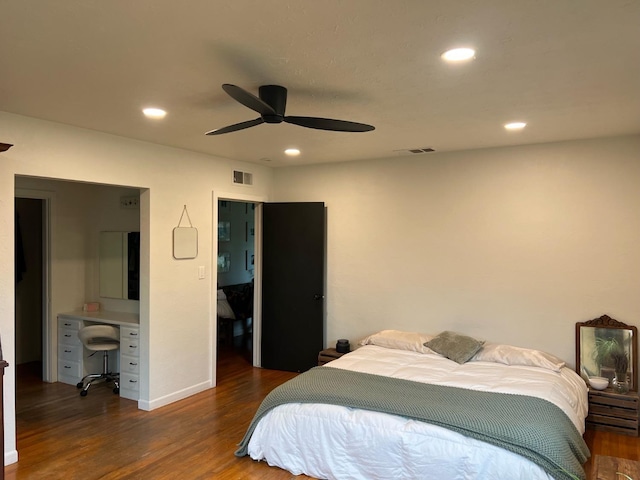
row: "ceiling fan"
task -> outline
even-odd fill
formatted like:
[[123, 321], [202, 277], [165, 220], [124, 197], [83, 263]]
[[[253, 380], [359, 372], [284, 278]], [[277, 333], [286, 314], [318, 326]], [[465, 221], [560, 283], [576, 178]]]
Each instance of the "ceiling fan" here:
[[348, 121], [316, 117], [296, 116], [286, 116], [285, 111], [287, 96], [287, 88], [277, 85], [265, 85], [259, 87], [259, 98], [237, 86], [230, 84], [223, 84], [222, 87], [225, 92], [238, 102], [260, 114], [258, 118], [209, 131], [205, 135], [218, 135], [233, 132], [266, 123], [288, 123], [310, 128], [333, 131], [356, 132], [372, 131], [376, 128], [370, 125]]

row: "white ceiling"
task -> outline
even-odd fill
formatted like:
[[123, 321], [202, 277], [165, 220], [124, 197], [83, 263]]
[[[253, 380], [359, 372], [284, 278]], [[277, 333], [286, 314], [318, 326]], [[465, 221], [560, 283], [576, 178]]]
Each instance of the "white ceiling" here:
[[[134, 0], [4, 0], [0, 17], [0, 110], [234, 159], [276, 166], [393, 157], [401, 150], [427, 147], [446, 151], [640, 133], [640, 0], [362, 0]], [[372, 124], [377, 130], [364, 133], [325, 132], [287, 124], [264, 125], [220, 136], [204, 136], [205, 131], [259, 117], [256, 113], [234, 101], [220, 87], [229, 82], [255, 93], [261, 84], [280, 84], [290, 89], [286, 114], [334, 118]], [[453, 65], [441, 61], [440, 53], [454, 46], [473, 46], [477, 57], [469, 63]], [[140, 113], [144, 106], [159, 106], [169, 111], [164, 121], [149, 121]], [[529, 123], [525, 131], [507, 133], [501, 125], [514, 119]], [[298, 158], [287, 158], [282, 150], [293, 145], [303, 151]]]

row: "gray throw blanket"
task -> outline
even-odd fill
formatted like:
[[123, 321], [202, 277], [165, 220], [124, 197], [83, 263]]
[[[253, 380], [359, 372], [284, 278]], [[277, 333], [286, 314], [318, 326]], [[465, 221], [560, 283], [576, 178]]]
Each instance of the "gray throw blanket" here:
[[257, 411], [234, 455], [239, 456], [247, 455], [248, 444], [255, 427], [266, 413], [277, 406], [288, 403], [323, 403], [381, 412], [419, 420], [444, 427], [469, 437], [495, 445], [525, 457], [541, 467], [553, 477], [559, 480], [585, 479], [585, 473], [582, 465], [591, 456], [584, 440], [571, 421], [560, 408], [545, 400], [527, 396], [475, 391], [466, 389], [421, 383], [400, 379], [327, 367], [315, 367], [278, 387], [268, 394]]

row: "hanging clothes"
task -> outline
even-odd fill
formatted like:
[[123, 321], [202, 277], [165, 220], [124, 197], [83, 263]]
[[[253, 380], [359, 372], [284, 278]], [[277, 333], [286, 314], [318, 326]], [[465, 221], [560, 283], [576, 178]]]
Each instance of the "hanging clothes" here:
[[19, 283], [22, 279], [23, 275], [26, 271], [26, 261], [25, 257], [21, 231], [19, 214], [17, 208], [15, 210], [15, 230], [14, 228], [15, 236], [15, 284]]

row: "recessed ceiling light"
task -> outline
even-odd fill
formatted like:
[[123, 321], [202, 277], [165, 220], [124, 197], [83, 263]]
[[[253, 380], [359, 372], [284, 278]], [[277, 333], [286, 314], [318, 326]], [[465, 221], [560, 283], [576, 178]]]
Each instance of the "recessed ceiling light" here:
[[468, 60], [475, 58], [475, 50], [468, 48], [455, 48], [445, 52], [440, 56], [445, 60], [451, 62], [456, 62]]
[[285, 150], [284, 153], [289, 156], [297, 156], [301, 153], [299, 149], [295, 148], [289, 148]]
[[167, 112], [164, 110], [157, 108], [144, 108], [143, 111], [144, 115], [150, 118], [160, 119], [165, 117]]
[[506, 125], [505, 123], [504, 128], [508, 130], [519, 130], [524, 128], [527, 124], [524, 122], [512, 122], [507, 124]]

